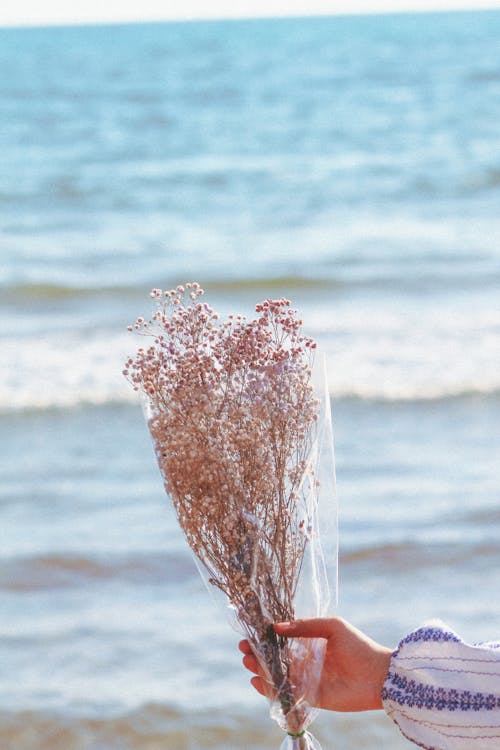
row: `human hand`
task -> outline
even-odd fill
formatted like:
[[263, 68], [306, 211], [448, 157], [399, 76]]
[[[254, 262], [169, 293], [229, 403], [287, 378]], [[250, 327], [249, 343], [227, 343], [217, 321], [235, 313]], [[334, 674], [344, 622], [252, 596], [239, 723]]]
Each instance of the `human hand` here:
[[[322, 671], [318, 691], [311, 703], [319, 708], [346, 712], [381, 709], [382, 705], [381, 693], [387, 674], [392, 653], [391, 650], [375, 642], [341, 617], [298, 620], [288, 623], [278, 623], [273, 626], [278, 635], [297, 638], [323, 638], [327, 641]], [[250, 682], [261, 695], [271, 695], [271, 690], [247, 640], [242, 640], [238, 646], [244, 655], [242, 664], [255, 675]]]

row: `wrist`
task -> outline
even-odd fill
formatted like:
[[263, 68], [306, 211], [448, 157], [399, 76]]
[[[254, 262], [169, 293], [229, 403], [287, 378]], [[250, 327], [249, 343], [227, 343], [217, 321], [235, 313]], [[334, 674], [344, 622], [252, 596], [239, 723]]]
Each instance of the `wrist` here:
[[377, 646], [373, 660], [371, 678], [371, 691], [370, 704], [367, 710], [378, 710], [383, 708], [382, 697], [383, 686], [386, 680], [389, 669], [392, 653], [391, 649], [381, 646]]

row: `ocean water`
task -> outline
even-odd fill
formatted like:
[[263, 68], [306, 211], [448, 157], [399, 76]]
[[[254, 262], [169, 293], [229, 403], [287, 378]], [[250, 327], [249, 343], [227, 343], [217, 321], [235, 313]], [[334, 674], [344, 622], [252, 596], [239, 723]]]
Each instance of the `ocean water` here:
[[[125, 329], [138, 315], [150, 313], [149, 290], [197, 278], [217, 310], [251, 312], [255, 303], [268, 296], [288, 296], [301, 311], [305, 328], [326, 351], [334, 420], [340, 521], [339, 612], [389, 646], [430, 617], [441, 617], [470, 641], [498, 637], [500, 629], [500, 130], [499, 12], [464, 13], [12, 30], [0, 30], [0, 313], [0, 536], [0, 745], [3, 750], [237, 750], [277, 748], [282, 740], [263, 700], [251, 690], [236, 649], [238, 638], [208, 597], [168, 507], [138, 401], [121, 374], [123, 361], [138, 343]], [[409, 746], [385, 714], [337, 715], [322, 713], [313, 725], [326, 750]]]

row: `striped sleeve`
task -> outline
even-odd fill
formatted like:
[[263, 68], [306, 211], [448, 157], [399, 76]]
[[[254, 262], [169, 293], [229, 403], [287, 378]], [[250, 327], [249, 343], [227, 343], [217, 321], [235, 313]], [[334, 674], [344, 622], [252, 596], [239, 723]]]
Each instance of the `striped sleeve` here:
[[498, 750], [500, 746], [500, 643], [467, 644], [455, 633], [439, 622], [416, 630], [403, 639], [392, 657], [382, 694], [384, 708], [389, 717], [394, 720], [405, 737], [417, 745], [428, 750]]

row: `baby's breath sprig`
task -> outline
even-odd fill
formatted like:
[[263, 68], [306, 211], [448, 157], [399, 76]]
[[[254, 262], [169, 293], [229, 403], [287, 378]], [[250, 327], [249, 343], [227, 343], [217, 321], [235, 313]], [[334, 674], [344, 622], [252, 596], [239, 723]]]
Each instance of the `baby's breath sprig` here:
[[123, 373], [134, 389], [145, 395], [149, 404], [149, 425], [162, 477], [188, 543], [207, 571], [209, 582], [226, 595], [246, 636], [250, 639], [275, 690], [290, 735], [297, 738], [297, 750], [308, 747], [303, 736], [304, 708], [295, 693], [290, 674], [290, 653], [286, 642], [275, 635], [272, 622], [294, 619], [294, 599], [308, 541], [313, 529], [308, 491], [312, 477], [310, 454], [319, 407], [311, 384], [311, 370], [316, 342], [301, 332], [302, 322], [287, 298], [268, 299], [255, 306], [257, 316], [249, 321], [244, 315], [229, 315], [225, 321], [202, 299], [203, 290], [196, 281], [168, 291], [151, 290], [157, 308], [148, 322], [140, 316], [129, 329], [152, 338], [152, 342], [127, 360]]

